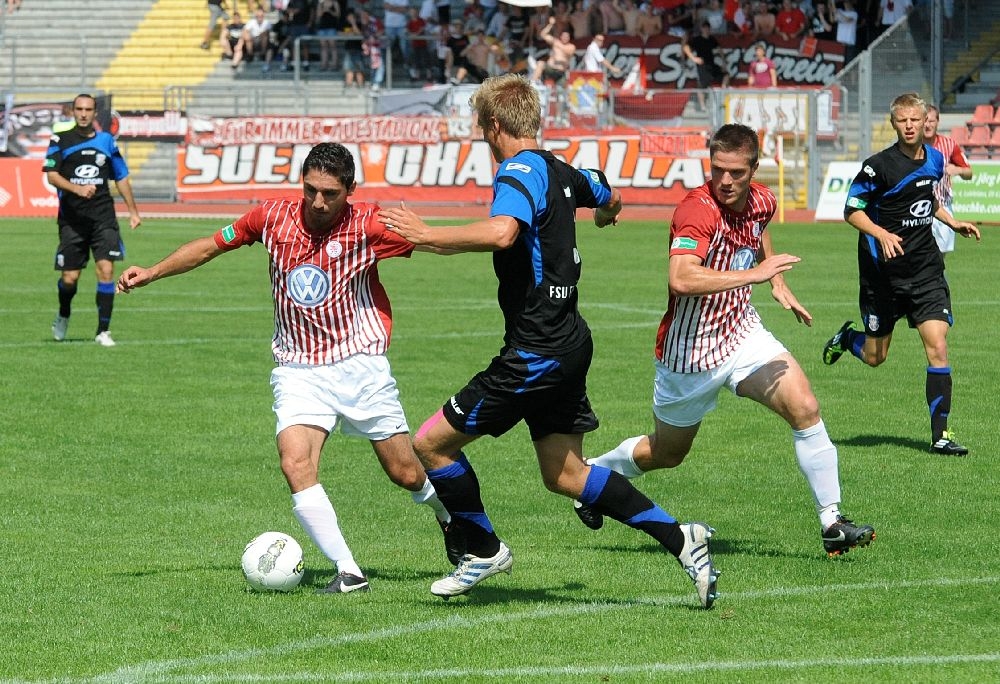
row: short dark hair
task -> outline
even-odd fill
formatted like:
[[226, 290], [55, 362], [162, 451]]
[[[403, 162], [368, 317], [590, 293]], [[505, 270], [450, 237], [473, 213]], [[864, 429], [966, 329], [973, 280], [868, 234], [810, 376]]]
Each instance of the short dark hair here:
[[743, 124], [729, 123], [719, 128], [712, 137], [709, 143], [710, 157], [714, 157], [717, 152], [734, 152], [743, 150], [747, 152], [751, 166], [757, 163], [759, 156], [759, 140], [757, 131]]
[[338, 178], [344, 187], [349, 188], [355, 181], [355, 164], [353, 156], [345, 146], [339, 143], [326, 142], [317, 144], [308, 154], [302, 166], [302, 175], [305, 176], [310, 170], [317, 170]]

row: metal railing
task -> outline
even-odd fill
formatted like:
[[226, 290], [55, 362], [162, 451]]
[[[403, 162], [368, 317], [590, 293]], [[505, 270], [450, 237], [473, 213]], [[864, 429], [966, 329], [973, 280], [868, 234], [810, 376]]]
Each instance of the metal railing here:
[[[78, 80], [74, 81], [64, 70], [53, 71], [47, 68], [50, 63], [33, 61], [25, 71], [36, 77], [42, 77], [49, 81], [54, 89], [66, 89], [87, 90], [100, 77], [99, 66], [91, 57], [87, 37], [81, 34], [60, 39], [57, 49], [74, 51], [74, 61], [78, 63]], [[0, 40], [0, 64], [7, 64], [8, 80], [6, 87], [10, 90], [23, 90], [19, 82], [21, 61], [23, 57], [20, 47], [21, 43], [18, 37], [9, 35]], [[0, 0], [0, 4], [5, 4], [4, 0]], [[32, 46], [38, 43], [34, 40]]]

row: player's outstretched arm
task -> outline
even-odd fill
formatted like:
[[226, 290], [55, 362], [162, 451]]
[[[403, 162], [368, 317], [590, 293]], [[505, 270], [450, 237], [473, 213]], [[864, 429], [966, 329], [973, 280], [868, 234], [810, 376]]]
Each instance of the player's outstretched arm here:
[[399, 207], [387, 207], [380, 210], [378, 216], [388, 229], [416, 245], [418, 250], [449, 254], [460, 252], [485, 251], [494, 251], [508, 248], [514, 243], [519, 232], [518, 221], [512, 217], [502, 215], [460, 226], [429, 226], [414, 212], [401, 203]]
[[151, 267], [129, 266], [120, 276], [117, 282], [117, 292], [126, 293], [138, 287], [142, 287], [158, 279], [187, 272], [209, 261], [224, 252], [216, 244], [213, 237], [203, 237], [184, 244], [168, 256]]
[[[775, 266], [779, 269], [770, 279], [772, 296], [785, 310], [792, 311], [799, 322], [811, 327], [812, 321], [812, 316], [799, 302], [786, 283], [782, 274], [786, 270], [790, 269], [793, 263], [797, 262], [798, 258], [792, 257], [795, 261], [778, 260]], [[761, 245], [757, 256], [758, 260], [758, 265], [775, 256], [769, 230], [765, 230], [761, 235]], [[792, 255], [779, 255], [783, 257]]]

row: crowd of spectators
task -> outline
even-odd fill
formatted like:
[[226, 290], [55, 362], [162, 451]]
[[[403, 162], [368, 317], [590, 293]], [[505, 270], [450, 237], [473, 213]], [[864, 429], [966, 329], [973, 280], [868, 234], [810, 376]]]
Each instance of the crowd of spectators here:
[[[248, 61], [260, 61], [266, 73], [276, 61], [281, 70], [289, 70], [298, 37], [301, 69], [309, 70], [317, 58], [319, 71], [342, 71], [346, 85], [381, 87], [388, 64], [403, 64], [412, 83], [447, 83], [478, 82], [490, 75], [516, 71], [538, 80], [558, 81], [567, 71], [577, 43], [586, 38], [601, 55], [590, 63], [617, 74], [599, 50], [606, 36], [620, 34], [646, 39], [663, 33], [684, 39], [684, 53], [695, 63], [718, 51], [707, 38], [727, 34], [752, 39], [765, 46], [770, 41], [801, 42], [804, 52], [814, 38], [841, 42], [848, 61], [888, 26], [914, 8], [910, 0], [744, 0], [555, 0], [552, 7], [522, 8], [494, 0], [379, 0], [207, 0], [210, 21], [202, 47], [208, 50], [209, 36], [219, 28], [223, 58], [231, 59], [234, 72]], [[707, 75], [722, 80], [713, 68], [699, 69], [699, 86]], [[740, 76], [750, 83], [763, 81], [767, 74], [756, 77], [749, 72]], [[549, 56], [544, 60], [534, 60], [536, 47]], [[242, 16], [254, 17], [243, 24]]]

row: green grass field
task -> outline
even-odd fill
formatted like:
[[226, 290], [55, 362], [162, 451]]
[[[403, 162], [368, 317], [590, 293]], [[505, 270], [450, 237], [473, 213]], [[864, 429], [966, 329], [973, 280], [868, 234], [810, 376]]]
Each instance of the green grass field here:
[[[369, 595], [315, 595], [334, 573], [296, 523], [274, 448], [269, 378], [272, 319], [266, 257], [260, 246], [226, 255], [196, 271], [117, 298], [112, 330], [119, 346], [108, 350], [94, 345], [93, 269], [83, 275], [67, 342], [53, 343], [48, 327], [55, 312], [54, 220], [4, 220], [0, 347], [4, 360], [0, 440], [4, 567], [0, 577], [0, 680], [60, 682], [635, 682], [691, 680], [718, 682], [1000, 682], [1000, 544], [997, 533], [1000, 438], [996, 414], [1000, 241], [991, 231], [979, 246], [963, 240], [948, 261], [957, 325], [950, 338], [955, 390], [951, 426], [973, 453], [965, 460], [930, 456], [922, 351], [916, 333], [900, 327], [888, 363], [873, 370], [848, 357], [831, 369], [820, 364], [820, 347], [856, 309], [855, 231], [842, 224], [773, 226], [776, 247], [804, 258], [786, 279], [816, 320], [808, 329], [775, 304], [764, 286], [755, 297], [766, 324], [800, 360], [813, 383], [832, 437], [839, 446], [844, 512], [877, 528], [877, 542], [833, 561], [823, 554], [811, 496], [796, 464], [787, 425], [759, 406], [724, 395], [682, 468], [650, 474], [635, 483], [674, 516], [710, 522], [722, 595], [711, 612], [699, 609], [689, 578], [650, 539], [613, 522], [597, 533], [581, 526], [566, 500], [544, 491], [525, 428], [469, 448], [494, 524], [516, 554], [513, 574], [490, 579], [466, 597], [445, 603], [429, 594], [429, 584], [448, 570], [434, 516], [386, 480], [365, 441], [332, 436], [320, 472], [356, 557], [373, 584]], [[597, 341], [589, 393], [603, 426], [586, 440], [594, 456], [651, 427], [652, 344], [665, 299], [665, 226], [627, 221], [612, 231], [581, 224], [581, 301]], [[391, 358], [413, 430], [498, 350], [502, 331], [489, 255], [418, 256], [385, 262], [380, 270], [396, 311]], [[245, 542], [268, 528], [289, 532], [304, 544], [307, 570], [301, 587], [286, 596], [247, 592], [238, 564]], [[149, 264], [190, 238], [209, 233], [227, 221], [150, 220], [127, 238], [127, 263]]]

